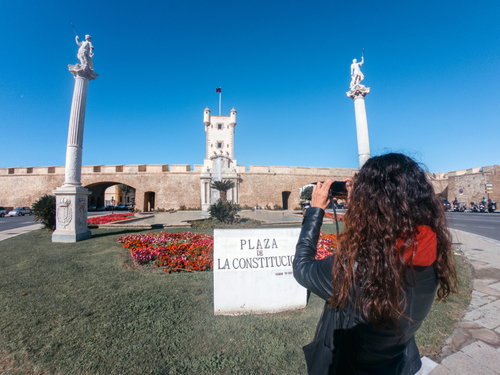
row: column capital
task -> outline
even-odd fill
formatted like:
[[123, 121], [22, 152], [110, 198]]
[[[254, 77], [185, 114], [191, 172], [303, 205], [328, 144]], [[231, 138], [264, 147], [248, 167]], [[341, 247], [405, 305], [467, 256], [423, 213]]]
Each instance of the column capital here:
[[370, 88], [365, 87], [364, 85], [357, 84], [352, 87], [350, 91], [346, 92], [346, 95], [351, 98], [354, 99], [361, 96], [364, 97], [370, 92]]
[[75, 79], [78, 78], [82, 78], [90, 80], [94, 80], [99, 76], [94, 71], [87, 66], [83, 66], [79, 64], [75, 64], [77, 65], [68, 65], [68, 67], [69, 71], [73, 74]]

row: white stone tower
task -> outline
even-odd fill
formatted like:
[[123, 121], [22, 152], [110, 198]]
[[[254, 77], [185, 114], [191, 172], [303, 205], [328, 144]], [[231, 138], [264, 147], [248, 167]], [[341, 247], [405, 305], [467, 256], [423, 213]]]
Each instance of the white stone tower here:
[[236, 124], [236, 110], [233, 108], [230, 113], [230, 116], [212, 116], [209, 108], [207, 107], [204, 111], [204, 120], [206, 136], [206, 160], [215, 154], [222, 154], [234, 159], [234, 131]]
[[204, 121], [206, 136], [206, 155], [201, 176], [201, 206], [203, 210], [208, 210], [209, 206], [219, 198], [219, 192], [210, 188], [211, 181], [232, 180], [235, 184], [235, 188], [227, 192], [227, 199], [236, 203], [238, 203], [239, 178], [234, 157], [234, 132], [237, 120], [236, 117], [237, 111], [233, 108], [230, 113], [230, 116], [212, 116], [208, 106], [204, 111]]

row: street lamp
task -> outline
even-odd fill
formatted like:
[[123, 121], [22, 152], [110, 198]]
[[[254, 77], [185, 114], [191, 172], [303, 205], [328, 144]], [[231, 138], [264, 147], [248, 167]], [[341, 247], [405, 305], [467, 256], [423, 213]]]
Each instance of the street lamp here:
[[112, 195], [111, 199], [112, 207], [112, 214], [114, 214], [114, 198]]

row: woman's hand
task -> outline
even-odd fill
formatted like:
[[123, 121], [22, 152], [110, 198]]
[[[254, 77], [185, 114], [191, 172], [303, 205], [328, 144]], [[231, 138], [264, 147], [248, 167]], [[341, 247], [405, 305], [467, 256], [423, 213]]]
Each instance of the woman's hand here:
[[322, 208], [324, 211], [328, 205], [329, 201], [328, 195], [330, 187], [334, 180], [329, 179], [323, 183], [319, 182], [314, 186], [312, 194], [311, 205], [313, 207], [317, 207]]
[[346, 189], [348, 193], [348, 197], [347, 200], [349, 201], [351, 194], [351, 193], [353, 186], [353, 182], [352, 178], [347, 178], [343, 181], [346, 182]]
[[[319, 181], [313, 189], [311, 204], [312, 207], [317, 207], [321, 208], [325, 210], [329, 203], [329, 191], [330, 187], [335, 180], [329, 179], [323, 183]], [[353, 182], [351, 178], [347, 178], [343, 180], [346, 184], [346, 189], [348, 193], [347, 201], [350, 198], [353, 185]]]

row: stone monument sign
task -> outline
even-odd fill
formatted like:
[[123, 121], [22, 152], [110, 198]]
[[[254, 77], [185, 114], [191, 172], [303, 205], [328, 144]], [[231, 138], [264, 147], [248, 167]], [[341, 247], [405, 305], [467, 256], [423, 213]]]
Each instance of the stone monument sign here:
[[300, 228], [287, 228], [283, 229], [242, 229], [214, 230], [214, 315], [232, 315], [254, 313], [271, 313], [302, 308], [306, 307], [307, 290], [298, 284], [293, 276], [292, 265], [296, 246], [300, 232]]

